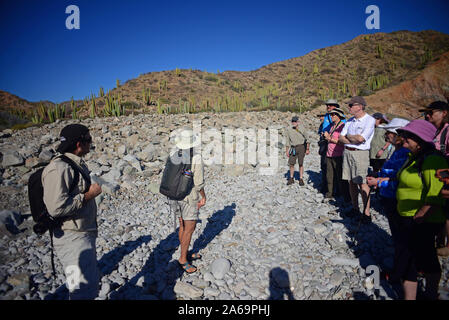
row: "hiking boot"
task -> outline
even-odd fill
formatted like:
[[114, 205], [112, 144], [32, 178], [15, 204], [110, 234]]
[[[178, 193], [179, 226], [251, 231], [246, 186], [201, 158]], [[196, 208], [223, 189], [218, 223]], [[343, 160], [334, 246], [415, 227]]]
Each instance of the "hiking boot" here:
[[293, 179], [289, 179], [287, 183], [287, 185], [290, 185], [294, 183], [294, 179], [292, 178]]
[[441, 248], [438, 248], [437, 251], [438, 256], [442, 256], [445, 257], [449, 256], [449, 247], [445, 247]]
[[299, 184], [300, 186], [304, 186], [305, 185], [303, 180], [301, 177], [299, 180]]

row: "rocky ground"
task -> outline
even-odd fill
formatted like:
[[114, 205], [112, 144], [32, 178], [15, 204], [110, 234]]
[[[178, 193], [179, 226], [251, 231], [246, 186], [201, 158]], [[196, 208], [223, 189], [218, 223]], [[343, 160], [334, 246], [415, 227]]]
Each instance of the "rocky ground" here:
[[[263, 174], [264, 165], [260, 164], [205, 166], [207, 204], [202, 210], [191, 246], [202, 254], [202, 260], [194, 261], [199, 271], [189, 275], [181, 272], [176, 263], [179, 254], [177, 234], [174, 230], [174, 221], [164, 197], [157, 192], [165, 158], [169, 152], [168, 137], [170, 132], [198, 120], [205, 129], [214, 128], [221, 132], [231, 128], [280, 128], [289, 124], [292, 114], [268, 111], [257, 113], [212, 114], [160, 116], [156, 115], [88, 120], [82, 122], [91, 129], [95, 148], [86, 158], [93, 178], [102, 183], [103, 195], [97, 199], [99, 231], [96, 250], [102, 275], [99, 299], [364, 299], [395, 299], [395, 292], [381, 279], [379, 289], [372, 289], [366, 278], [372, 268], [389, 269], [392, 264], [393, 247], [387, 220], [382, 214], [380, 204], [373, 194], [373, 224], [358, 226], [358, 219], [346, 217], [344, 205], [339, 201], [325, 202], [318, 190], [320, 186], [320, 163], [317, 151], [317, 119], [305, 114], [300, 118], [312, 134], [311, 154], [305, 160], [305, 186], [286, 186], [287, 165], [281, 138], [276, 146], [279, 150], [279, 166], [272, 175]], [[17, 132], [3, 131], [0, 135], [1, 164], [0, 208], [5, 210], [0, 215], [0, 298], [5, 299], [65, 299], [67, 294], [60, 264], [56, 258], [57, 278], [51, 276], [49, 237], [33, 235], [25, 182], [36, 166], [50, 159], [61, 129], [69, 122], [58, 122], [38, 128], [30, 128]], [[449, 259], [441, 259], [443, 275], [440, 285], [441, 299], [448, 299]]]

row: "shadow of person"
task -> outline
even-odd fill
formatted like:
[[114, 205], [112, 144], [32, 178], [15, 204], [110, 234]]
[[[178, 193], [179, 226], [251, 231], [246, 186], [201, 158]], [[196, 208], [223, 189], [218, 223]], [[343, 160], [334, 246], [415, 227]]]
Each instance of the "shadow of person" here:
[[324, 187], [322, 184], [322, 180], [321, 173], [310, 170], [306, 170], [305, 173], [307, 174], [308, 178], [307, 183], [312, 185], [314, 189], [319, 190]]
[[[135, 300], [150, 299], [173, 300], [177, 298], [174, 289], [177, 279], [181, 278], [184, 274], [177, 260], [173, 260], [172, 257], [179, 245], [178, 227], [175, 232], [173, 232], [160, 242], [153, 250], [140, 272], [138, 273], [120, 288], [110, 295], [111, 299], [130, 299]], [[201, 235], [194, 241], [192, 252], [197, 252], [205, 247], [219, 234], [230, 225], [235, 214], [236, 206], [234, 202], [232, 205], [224, 207], [224, 209], [215, 212], [208, 220], [208, 222]]]
[[[299, 171], [295, 171], [294, 174], [294, 179], [299, 181], [300, 177]], [[290, 170], [288, 170], [284, 175], [284, 176], [287, 180], [290, 179]]]
[[293, 294], [290, 289], [290, 284], [288, 272], [280, 267], [276, 267], [270, 271], [269, 276], [269, 285], [270, 295], [268, 300], [295, 300]]

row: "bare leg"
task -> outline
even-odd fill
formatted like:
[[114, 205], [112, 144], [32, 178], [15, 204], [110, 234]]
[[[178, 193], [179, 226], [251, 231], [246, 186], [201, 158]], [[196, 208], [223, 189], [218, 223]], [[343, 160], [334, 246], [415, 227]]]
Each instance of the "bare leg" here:
[[407, 300], [416, 300], [417, 288], [417, 282], [407, 281], [407, 280], [403, 282], [404, 294], [404, 299]]
[[304, 167], [305, 166], [299, 166], [299, 171], [300, 179], [303, 179]]
[[366, 184], [362, 184], [361, 187], [362, 193], [361, 191], [362, 196], [362, 198], [364, 205], [366, 202], [366, 208], [364, 213], [366, 216], [370, 216], [370, 196], [369, 198], [370, 189], [368, 185]]
[[294, 166], [290, 166], [290, 179], [294, 179]]
[[183, 220], [184, 225], [182, 234], [180, 234], [181, 252], [179, 260], [180, 263], [183, 264], [187, 262], [187, 254], [189, 246], [190, 246], [191, 238], [196, 226], [196, 222], [195, 220], [189, 221], [191, 220]]

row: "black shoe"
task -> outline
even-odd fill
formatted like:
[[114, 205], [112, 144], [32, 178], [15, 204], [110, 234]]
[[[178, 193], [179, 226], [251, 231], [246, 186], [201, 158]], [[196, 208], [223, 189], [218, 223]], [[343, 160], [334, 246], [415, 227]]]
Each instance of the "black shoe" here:
[[305, 185], [303, 179], [300, 178], [299, 180], [299, 184], [300, 186], [304, 186]]
[[364, 215], [361, 217], [362, 223], [370, 223], [372, 222], [372, 218], [370, 214], [370, 216]]
[[356, 209], [353, 208], [352, 207], [350, 211], [346, 212], [346, 216], [347, 216], [351, 218], [356, 217], [360, 215], [360, 211]]
[[294, 183], [294, 179], [289, 179], [287, 183], [287, 185], [290, 185]]

